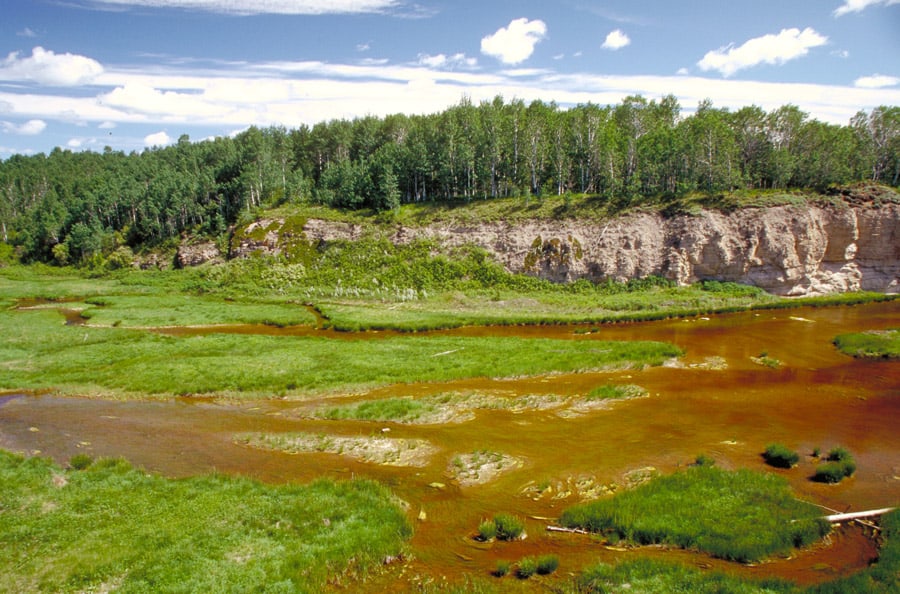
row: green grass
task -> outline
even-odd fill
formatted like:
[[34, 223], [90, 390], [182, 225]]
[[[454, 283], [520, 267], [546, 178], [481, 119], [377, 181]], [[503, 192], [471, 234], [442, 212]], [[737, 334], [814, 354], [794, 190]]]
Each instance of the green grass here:
[[384, 556], [401, 554], [411, 531], [407, 518], [386, 489], [370, 481], [337, 482], [321, 480], [302, 486], [267, 486], [252, 480], [218, 475], [172, 480], [141, 472], [120, 460], [100, 460], [81, 471], [65, 470], [42, 458], [26, 459], [0, 450], [0, 592], [81, 592], [113, 589], [118, 592], [319, 592], [327, 581], [352, 583], [380, 564]]
[[589, 401], [602, 400], [612, 400], [639, 397], [647, 394], [646, 390], [640, 386], [632, 385], [622, 385], [604, 384], [594, 388], [585, 396], [585, 400]]
[[669, 594], [675, 592], [681, 592], [695, 594], [798, 594], [801, 590], [789, 582], [771, 579], [758, 581], [743, 579], [718, 572], [709, 572], [673, 563], [649, 559], [635, 559], [614, 565], [598, 564], [587, 569], [567, 588], [562, 588], [563, 592], [587, 594], [610, 592], [639, 592], [643, 594]]
[[412, 422], [419, 419], [422, 415], [433, 411], [434, 406], [429, 403], [415, 400], [407, 397], [362, 402], [354, 405], [339, 407], [334, 407], [326, 409], [318, 414], [323, 418], [334, 420], [355, 420], [378, 421]]
[[496, 535], [497, 539], [505, 541], [516, 540], [524, 533], [525, 528], [524, 521], [520, 518], [511, 514], [503, 513], [494, 516], [493, 520], [496, 528]]
[[900, 359], [900, 329], [890, 329], [890, 330], [845, 334], [835, 337], [834, 343], [840, 351], [848, 355], [859, 358], [871, 358]]
[[660, 364], [682, 352], [672, 345], [653, 342], [611, 342], [538, 339], [404, 336], [381, 340], [340, 340], [318, 337], [284, 337], [214, 334], [206, 336], [176, 337], [129, 329], [64, 326], [57, 311], [14, 311], [0, 310], [0, 333], [5, 337], [0, 346], [0, 389], [55, 389], [62, 392], [114, 396], [143, 395], [214, 394], [253, 397], [292, 392], [321, 392], [417, 381], [446, 381], [474, 377], [506, 377]]
[[695, 466], [672, 475], [657, 478], [637, 488], [610, 498], [575, 506], [565, 510], [559, 521], [565, 526], [582, 528], [640, 544], [666, 543], [689, 549], [697, 549], [722, 558], [743, 561], [758, 561], [772, 555], [786, 553], [795, 547], [807, 545], [827, 533], [828, 525], [819, 519], [819, 509], [795, 500], [786, 482], [777, 476], [742, 470], [731, 472], [711, 466]]
[[773, 443], [766, 446], [763, 456], [765, 460], [769, 465], [780, 468], [790, 468], [797, 464], [799, 460], [799, 454], [781, 443]]
[[856, 467], [855, 461], [851, 453], [846, 448], [838, 446], [830, 450], [825, 462], [817, 466], [816, 470], [813, 477], [813, 481], [835, 484], [855, 473]]

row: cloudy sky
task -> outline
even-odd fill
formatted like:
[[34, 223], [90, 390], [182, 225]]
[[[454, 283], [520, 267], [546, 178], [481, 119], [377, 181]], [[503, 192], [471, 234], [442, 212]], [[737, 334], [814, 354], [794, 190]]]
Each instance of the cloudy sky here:
[[0, 30], [0, 158], [61, 148], [102, 151], [106, 145], [125, 152], [169, 143], [186, 133], [194, 140], [235, 133], [251, 125], [293, 127], [329, 119], [395, 113], [434, 113], [468, 96], [475, 102], [492, 98], [554, 101], [563, 106], [587, 102], [613, 105], [629, 94], [640, 94], [651, 99], [674, 93], [687, 113], [706, 97], [717, 107], [737, 108], [754, 103], [768, 110], [791, 102], [822, 121], [844, 124], [860, 109], [900, 104], [900, 0], [120, 0], [4, 0]]

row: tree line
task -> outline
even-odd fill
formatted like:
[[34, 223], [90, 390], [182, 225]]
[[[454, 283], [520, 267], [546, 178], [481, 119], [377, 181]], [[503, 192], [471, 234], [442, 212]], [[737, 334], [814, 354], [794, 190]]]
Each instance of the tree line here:
[[107, 148], [101, 153], [54, 149], [49, 155], [13, 156], [0, 163], [0, 239], [16, 246], [25, 261], [79, 262], [127, 246], [155, 245], [187, 233], [220, 236], [244, 211], [287, 203], [325, 204], [337, 208], [387, 210], [412, 201], [444, 202], [515, 196], [540, 196], [579, 193], [634, 202], [698, 192], [715, 193], [739, 189], [814, 188], [865, 180], [897, 186], [900, 181], [900, 108], [884, 106], [860, 112], [845, 126], [820, 122], [791, 104], [767, 112], [756, 105], [730, 111], [703, 101], [693, 114], [683, 118], [678, 100], [670, 95], [655, 101], [632, 95], [616, 105], [583, 104], [566, 110], [551, 102], [494, 99], [476, 104], [466, 98], [441, 113], [333, 120], [294, 129], [252, 127], [235, 136], [195, 142], [183, 135], [174, 145], [127, 154]]

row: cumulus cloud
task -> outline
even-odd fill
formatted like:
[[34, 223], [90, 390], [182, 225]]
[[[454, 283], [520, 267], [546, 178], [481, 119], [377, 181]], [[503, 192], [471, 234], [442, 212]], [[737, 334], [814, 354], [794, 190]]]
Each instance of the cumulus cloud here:
[[442, 53], [437, 55], [419, 54], [418, 59], [418, 64], [424, 66], [431, 68], [448, 68], [457, 66], [461, 66], [471, 68], [477, 66], [477, 58], [467, 58], [464, 53], [457, 53], [449, 56]]
[[32, 119], [20, 125], [5, 121], [1, 123], [4, 132], [21, 135], [31, 136], [40, 134], [42, 132], [46, 129], [47, 125], [45, 121], [38, 119]]
[[103, 73], [104, 69], [100, 63], [88, 57], [68, 53], [58, 54], [38, 46], [33, 48], [31, 57], [21, 57], [19, 52], [12, 52], [0, 64], [0, 80], [31, 81], [50, 86], [73, 86], [87, 84], [91, 82]]
[[748, 40], [740, 46], [736, 47], [732, 44], [707, 53], [697, 64], [704, 71], [715, 70], [727, 77], [740, 70], [761, 64], [781, 64], [806, 55], [810, 49], [826, 44], [829, 39], [810, 28], [806, 28], [802, 31], [796, 28], [784, 29], [776, 35], [770, 34]]
[[844, 4], [835, 9], [833, 13], [835, 17], [843, 16], [852, 12], [860, 12], [870, 6], [879, 5], [891, 5], [900, 3], [900, 0], [845, 0]]
[[893, 76], [875, 74], [875, 75], [860, 77], [854, 81], [854, 87], [863, 88], [875, 89], [895, 86], [900, 84], [900, 78]]
[[164, 131], [157, 132], [147, 135], [144, 139], [144, 145], [147, 147], [164, 146], [172, 143], [172, 138]]
[[103, 7], [136, 7], [195, 10], [226, 14], [248, 15], [269, 14], [292, 15], [353, 14], [380, 13], [400, 6], [400, 0], [92, 0], [93, 4]]
[[547, 33], [547, 26], [542, 20], [531, 21], [526, 18], [513, 19], [507, 27], [501, 28], [494, 33], [485, 37], [481, 41], [481, 52], [498, 59], [505, 64], [517, 64], [523, 62], [531, 56], [537, 43], [544, 39]]
[[603, 44], [602, 43], [602, 48], [615, 51], [628, 46], [631, 42], [630, 38], [620, 28], [612, 31], [607, 35]]

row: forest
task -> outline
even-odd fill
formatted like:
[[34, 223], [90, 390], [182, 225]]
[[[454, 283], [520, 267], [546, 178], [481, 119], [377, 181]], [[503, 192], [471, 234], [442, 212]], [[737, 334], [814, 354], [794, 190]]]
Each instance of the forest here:
[[252, 127], [236, 135], [194, 142], [184, 134], [174, 145], [125, 154], [107, 147], [102, 153], [54, 149], [49, 155], [13, 156], [0, 163], [0, 240], [14, 247], [21, 260], [80, 265], [101, 255], [114, 265], [118, 253], [160, 245], [187, 234], [219, 237], [247, 211], [291, 203], [320, 204], [343, 209], [389, 210], [410, 202], [455, 203], [499, 197], [585, 194], [632, 205], [700, 192], [710, 194], [739, 190], [805, 188], [818, 190], [863, 179], [894, 186], [900, 184], [900, 106], [883, 106], [859, 112], [844, 126], [819, 122], [792, 104], [768, 112], [753, 104], [734, 111], [703, 102], [688, 117], [671, 94], [657, 101], [634, 95], [613, 106], [586, 104], [566, 109], [550, 102], [495, 99], [477, 104], [466, 98], [441, 113], [333, 120], [295, 129]]

